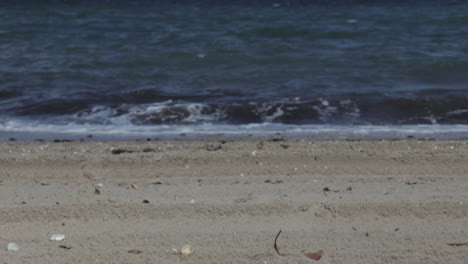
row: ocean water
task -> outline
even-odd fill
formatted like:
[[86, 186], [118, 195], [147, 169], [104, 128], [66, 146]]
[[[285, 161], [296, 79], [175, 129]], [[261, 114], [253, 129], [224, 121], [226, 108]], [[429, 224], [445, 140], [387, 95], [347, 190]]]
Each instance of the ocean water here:
[[204, 135], [219, 134], [231, 135], [291, 133], [332, 137], [395, 137], [413, 135], [432, 137], [468, 138], [468, 3], [464, 1], [279, 1], [111, 1], [5, 1], [0, 4], [0, 120], [0, 140], [27, 135], [31, 138], [52, 134], [69, 135], [75, 137], [92, 134], [107, 137], [176, 137], [182, 134]]

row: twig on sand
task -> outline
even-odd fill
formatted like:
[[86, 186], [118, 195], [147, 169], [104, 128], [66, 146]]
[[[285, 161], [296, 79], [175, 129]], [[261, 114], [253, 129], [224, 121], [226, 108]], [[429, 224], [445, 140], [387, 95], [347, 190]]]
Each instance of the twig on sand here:
[[277, 240], [282, 231], [280, 230], [282, 229], [280, 229], [275, 238], [274, 244], [274, 248], [275, 250], [278, 254], [279, 255], [281, 256], [280, 252], [279, 252], [277, 244]]
[[446, 243], [450, 246], [463, 246], [468, 245], [468, 242], [456, 243], [457, 242], [453, 243]]

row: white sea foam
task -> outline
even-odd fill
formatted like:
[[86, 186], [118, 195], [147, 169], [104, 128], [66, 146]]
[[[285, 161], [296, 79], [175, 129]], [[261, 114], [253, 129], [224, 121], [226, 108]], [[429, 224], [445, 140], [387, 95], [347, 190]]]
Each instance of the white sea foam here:
[[128, 125], [77, 124], [73, 123], [57, 125], [44, 124], [39, 121], [23, 120], [10, 120], [0, 124], [0, 140], [7, 140], [12, 137], [21, 140], [30, 140], [55, 137], [78, 139], [92, 133], [94, 140], [124, 140], [149, 137], [168, 138], [177, 138], [183, 133], [193, 137], [198, 137], [214, 135], [223, 135], [227, 137], [243, 137], [249, 135], [261, 137], [270, 136], [280, 133], [285, 136], [323, 139], [366, 138], [370, 139], [403, 138], [408, 136], [450, 139], [468, 139], [468, 125], [428, 125], [372, 126], [306, 125], [293, 125], [270, 123], [265, 123], [238, 125], [210, 124], [184, 125], [154, 125], [150, 126]]

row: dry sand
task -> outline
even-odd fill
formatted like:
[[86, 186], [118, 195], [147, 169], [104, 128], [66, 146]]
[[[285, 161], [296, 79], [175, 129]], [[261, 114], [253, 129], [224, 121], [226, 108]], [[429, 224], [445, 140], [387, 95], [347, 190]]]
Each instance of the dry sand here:
[[[257, 150], [256, 141], [238, 140], [221, 144], [215, 141], [162, 142], [57, 143], [37, 142], [33, 143], [9, 142], [0, 143], [0, 263], [282, 263], [468, 263], [468, 246], [452, 246], [447, 243], [468, 243], [468, 141], [336, 141], [318, 142], [294, 141], [264, 142], [263, 149]], [[194, 253], [188, 257], [172, 253], [173, 248], [180, 250], [184, 244], [193, 245]], [[323, 249], [324, 255], [319, 261], [308, 259], [302, 252], [315, 252]], [[61, 242], [49, 241], [50, 236], [56, 233], [66, 234], [66, 239]], [[9, 241], [18, 243], [22, 249], [17, 252], [6, 251]], [[274, 237], [282, 230], [277, 242], [281, 257], [273, 249]], [[99, 183], [103, 184], [99, 195], [94, 192]], [[129, 253], [129, 250], [140, 250], [139, 254]], [[92, 174], [95, 179], [83, 177]]]

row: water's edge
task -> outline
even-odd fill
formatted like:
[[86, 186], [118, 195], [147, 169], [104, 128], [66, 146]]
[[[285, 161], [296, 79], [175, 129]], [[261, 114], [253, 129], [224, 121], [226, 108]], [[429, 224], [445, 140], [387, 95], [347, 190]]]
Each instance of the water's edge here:
[[295, 140], [394, 140], [409, 139], [432, 140], [468, 140], [468, 125], [414, 125], [392, 126], [343, 126], [321, 125], [285, 125], [263, 124], [258, 125], [233, 126], [233, 125], [202, 127], [204, 126], [150, 127], [142, 127], [141, 130], [123, 131], [112, 130], [111, 128], [100, 127], [88, 128], [72, 131], [57, 127], [38, 127], [27, 129], [0, 130], [0, 141], [126, 141], [185, 140], [261, 139], [279, 141], [284, 139]]

